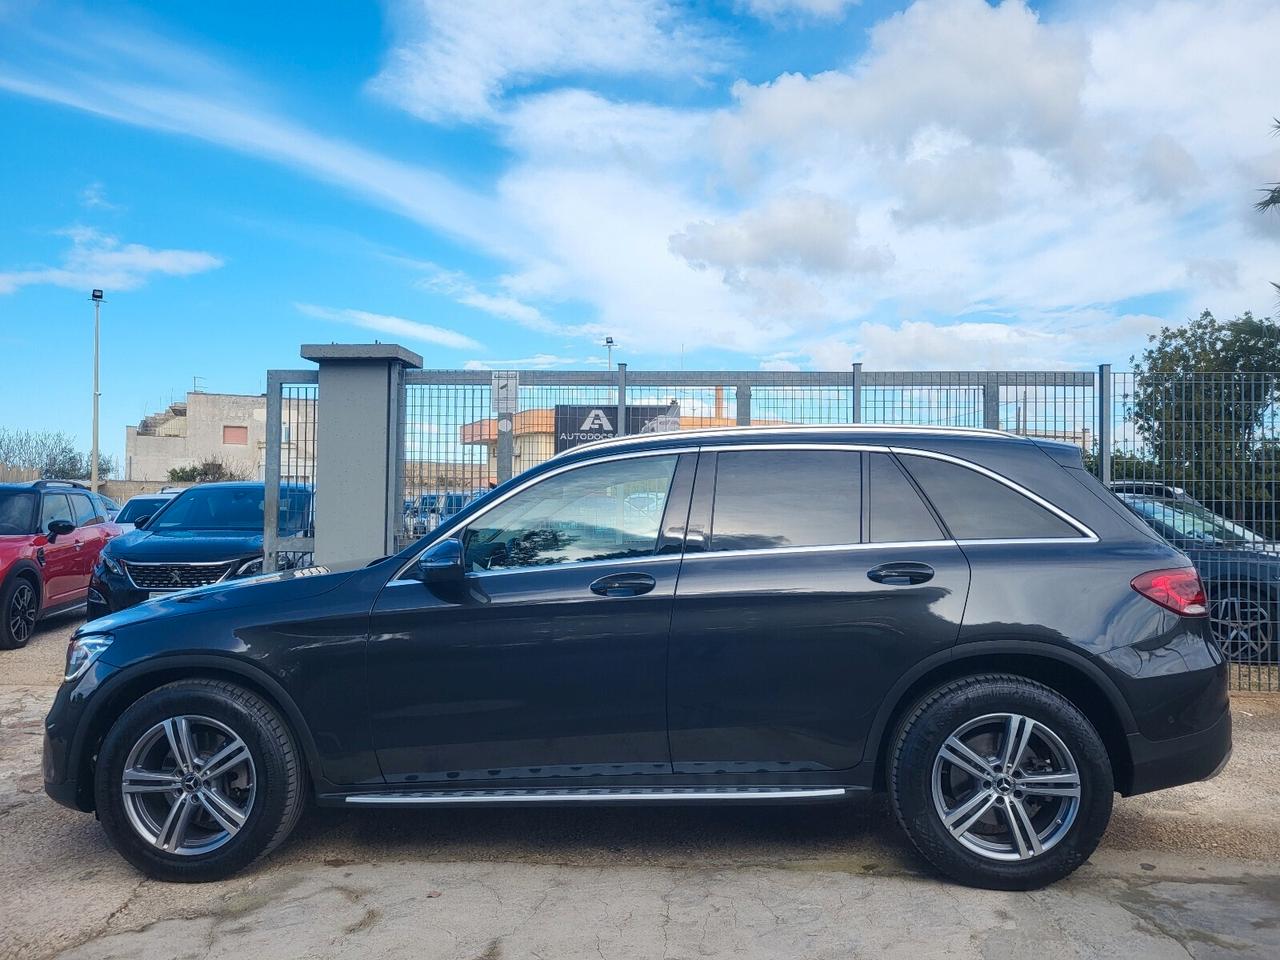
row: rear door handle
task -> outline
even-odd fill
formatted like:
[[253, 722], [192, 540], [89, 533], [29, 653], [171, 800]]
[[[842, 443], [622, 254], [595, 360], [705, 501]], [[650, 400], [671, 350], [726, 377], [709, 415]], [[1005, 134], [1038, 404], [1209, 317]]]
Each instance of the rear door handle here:
[[935, 570], [926, 563], [903, 561], [885, 563], [872, 568], [867, 573], [868, 578], [875, 582], [887, 585], [916, 585], [927, 582], [933, 578]]
[[656, 582], [653, 577], [642, 573], [622, 573], [603, 577], [593, 582], [590, 586], [591, 591], [597, 595], [609, 597], [626, 597], [643, 595], [654, 589]]

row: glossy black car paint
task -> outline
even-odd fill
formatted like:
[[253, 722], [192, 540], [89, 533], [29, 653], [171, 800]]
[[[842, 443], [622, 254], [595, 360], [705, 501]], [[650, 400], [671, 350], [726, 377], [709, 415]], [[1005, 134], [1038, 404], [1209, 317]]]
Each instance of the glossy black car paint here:
[[[86, 625], [80, 633], [110, 632], [115, 641], [82, 679], [62, 686], [47, 721], [45, 788], [59, 801], [90, 810], [93, 754], [113, 717], [144, 691], [176, 677], [228, 676], [262, 692], [283, 710], [306, 753], [311, 781], [320, 802], [341, 802], [348, 794], [498, 783], [502, 788], [818, 784], [868, 789], [878, 782], [883, 746], [896, 718], [929, 688], [951, 676], [994, 669], [1020, 671], [1058, 686], [1085, 709], [1112, 751], [1118, 789], [1128, 794], [1209, 776], [1231, 748], [1225, 665], [1209, 641], [1205, 619], [1177, 617], [1133, 591], [1129, 580], [1146, 570], [1186, 565], [1186, 559], [1154, 535], [1080, 468], [1078, 450], [1005, 436], [832, 427], [816, 430], [656, 436], [579, 449], [504, 484], [412, 549], [362, 568], [295, 571], [158, 599]], [[699, 507], [685, 464], [729, 444], [790, 444], [800, 442], [925, 450], [978, 463], [1034, 491], [1092, 528], [1098, 542], [960, 542], [696, 557]], [[458, 585], [428, 585], [412, 579], [421, 549], [451, 535], [506, 493], [573, 464], [649, 449], [684, 453], [664, 516], [659, 554], [642, 564], [611, 563], [469, 575]], [[866, 571], [887, 562], [928, 562], [938, 573], [928, 585], [875, 584]], [[654, 577], [655, 588], [642, 596], [599, 596], [589, 585], [610, 573], [639, 571]]]

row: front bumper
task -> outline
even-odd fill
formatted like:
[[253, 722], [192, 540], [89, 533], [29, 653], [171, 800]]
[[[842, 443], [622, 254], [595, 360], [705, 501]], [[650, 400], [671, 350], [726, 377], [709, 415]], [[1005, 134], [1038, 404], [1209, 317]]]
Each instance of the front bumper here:
[[100, 566], [94, 571], [90, 581], [87, 602], [87, 619], [93, 620], [111, 613], [131, 607], [148, 599], [150, 594], [135, 587], [127, 576], [114, 574]]
[[1126, 795], [1140, 794], [1212, 778], [1224, 768], [1232, 753], [1232, 727], [1230, 710], [1226, 709], [1215, 723], [1197, 732], [1165, 740], [1152, 740], [1139, 733], [1130, 734], [1127, 739], [1132, 763], [1132, 772]]

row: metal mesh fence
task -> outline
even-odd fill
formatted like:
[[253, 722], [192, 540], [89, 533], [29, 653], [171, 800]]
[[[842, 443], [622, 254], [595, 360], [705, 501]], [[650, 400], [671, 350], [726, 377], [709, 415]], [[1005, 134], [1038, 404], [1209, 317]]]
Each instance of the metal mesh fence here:
[[[1280, 372], [1175, 375], [1098, 372], [865, 372], [857, 365], [847, 372], [765, 372], [603, 371], [413, 371], [406, 376], [400, 470], [404, 517], [398, 540], [402, 546], [424, 535], [492, 486], [580, 443], [620, 434], [747, 425], [854, 423], [993, 428], [1071, 443], [1081, 449], [1087, 464], [1135, 513], [1193, 560], [1207, 586], [1213, 634], [1232, 665], [1237, 688], [1280, 690], [1280, 651], [1276, 631], [1280, 608], [1280, 510], [1276, 504], [1280, 465]], [[317, 387], [312, 381], [276, 384], [280, 432], [277, 438], [279, 482], [309, 483], [314, 478]]]
[[317, 459], [318, 387], [312, 375], [309, 382], [282, 381], [276, 378], [268, 378], [267, 447], [264, 466], [266, 516], [275, 516], [276, 522], [264, 531], [267, 568], [295, 568], [305, 566], [311, 562], [314, 545], [314, 498], [309, 494], [314, 485]]
[[1280, 690], [1276, 626], [1280, 609], [1280, 515], [1276, 503], [1280, 456], [1280, 411], [1276, 403], [1280, 372], [1169, 374], [1114, 374], [1108, 411], [1114, 439], [1109, 468], [1112, 489], [1125, 503], [1192, 560], [1206, 586], [1213, 634], [1232, 665], [1235, 686], [1244, 689]]

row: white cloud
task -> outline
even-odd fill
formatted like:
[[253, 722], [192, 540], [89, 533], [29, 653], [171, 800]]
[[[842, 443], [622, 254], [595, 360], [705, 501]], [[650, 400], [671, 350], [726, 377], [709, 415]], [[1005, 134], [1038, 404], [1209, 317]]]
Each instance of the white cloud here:
[[738, 216], [715, 222], [702, 221], [689, 224], [684, 231], [671, 236], [671, 249], [697, 267], [717, 267], [732, 275], [744, 268], [778, 269], [791, 266], [810, 273], [860, 273], [882, 271], [893, 258], [884, 250], [857, 246], [856, 214], [849, 205], [833, 198], [811, 193], [794, 193], [774, 197], [761, 207]]
[[302, 313], [315, 318], [340, 323], [349, 324], [411, 340], [425, 342], [452, 349], [463, 350], [479, 350], [484, 348], [479, 342], [461, 333], [429, 324], [394, 316], [347, 308], [332, 308], [297, 302], [294, 306]]
[[781, 19], [788, 16], [796, 16], [819, 19], [831, 19], [840, 17], [851, 7], [857, 5], [861, 0], [741, 0], [740, 6], [754, 16], [772, 20]]
[[486, 360], [472, 359], [464, 362], [464, 369], [471, 370], [545, 369], [564, 367], [604, 366], [607, 361], [598, 357], [568, 357], [541, 353], [526, 357], [500, 360]]
[[79, 197], [82, 206], [91, 209], [110, 211], [119, 211], [123, 207], [108, 200], [106, 196], [104, 185], [99, 181], [94, 181], [85, 186], [80, 192]]
[[76, 226], [59, 232], [71, 239], [71, 248], [64, 253], [60, 266], [39, 266], [0, 272], [0, 294], [12, 293], [25, 286], [50, 285], [88, 291], [95, 287], [111, 291], [131, 290], [141, 286], [152, 276], [187, 276], [219, 268], [224, 261], [208, 252], [176, 249], [158, 249], [135, 243], [123, 243], [117, 238], [87, 227]]
[[534, 5], [520, 0], [398, 0], [392, 6], [397, 37], [380, 75], [373, 81], [374, 89], [414, 114], [431, 121], [484, 119], [494, 115], [504, 94], [536, 81], [585, 75], [619, 77], [646, 75], [681, 77], [704, 72], [712, 66], [718, 45], [667, 0], [542, 0]]

